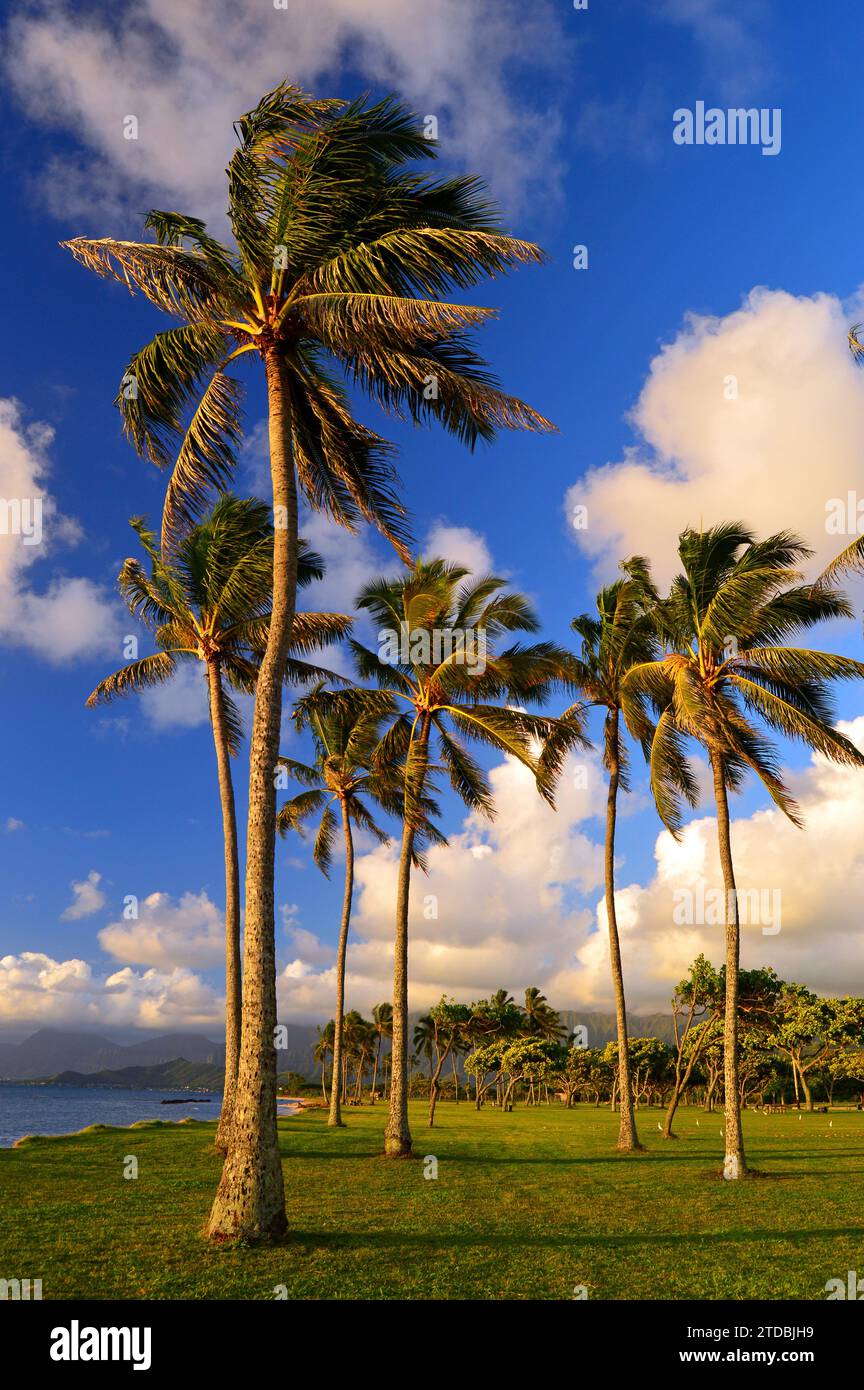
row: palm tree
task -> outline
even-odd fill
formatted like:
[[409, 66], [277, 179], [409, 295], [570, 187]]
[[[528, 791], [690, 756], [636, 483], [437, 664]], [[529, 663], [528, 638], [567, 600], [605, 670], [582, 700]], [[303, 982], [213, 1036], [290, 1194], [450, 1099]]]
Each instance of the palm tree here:
[[239, 145], [228, 167], [228, 211], [234, 246], [222, 246], [199, 219], [176, 212], [150, 211], [145, 223], [156, 243], [78, 238], [64, 244], [85, 267], [137, 289], [179, 322], [133, 356], [117, 400], [135, 449], [165, 467], [174, 439], [183, 440], [166, 499], [166, 535], [230, 474], [240, 436], [240, 386], [225, 368], [244, 354], [257, 354], [267, 389], [272, 497], [275, 521], [273, 616], [259, 676], [250, 751], [243, 987], [243, 1033], [232, 1141], [208, 1227], [210, 1238], [268, 1239], [283, 1234], [287, 1223], [276, 1124], [276, 998], [274, 880], [276, 812], [274, 774], [281, 729], [281, 689], [296, 599], [298, 487], [309, 503], [352, 530], [361, 517], [376, 524], [406, 559], [407, 536], [388, 445], [352, 417], [343, 379], [346, 375], [389, 411], [422, 422], [435, 418], [470, 446], [504, 428], [544, 430], [552, 427], [541, 415], [499, 389], [465, 335], [490, 317], [487, 309], [443, 302], [440, 296], [521, 264], [541, 261], [539, 248], [506, 235], [477, 178], [432, 180], [409, 166], [437, 154], [416, 117], [392, 97], [377, 103], [319, 100], [284, 82], [236, 124]]
[[[336, 1002], [333, 1075], [341, 1075], [346, 957], [354, 886], [354, 844], [352, 824], [368, 831], [381, 843], [387, 843], [390, 837], [377, 825], [364, 800], [371, 799], [387, 811], [398, 815], [402, 807], [401, 782], [393, 769], [373, 765], [373, 756], [378, 745], [381, 716], [360, 691], [353, 692], [354, 700], [328, 701], [321, 685], [297, 704], [294, 716], [296, 729], [311, 731], [316, 754], [313, 766], [280, 756], [279, 764], [307, 789], [281, 807], [277, 817], [277, 828], [283, 836], [293, 829], [302, 832], [308, 818], [321, 815], [312, 855], [320, 870], [329, 878], [336, 835], [341, 826], [345, 849], [344, 893], [336, 962]], [[339, 1086], [332, 1087], [328, 1125], [342, 1125]]]
[[[326, 1083], [326, 1065], [328, 1055], [334, 1051], [335, 1027], [335, 1020], [330, 1020], [325, 1026], [318, 1028], [318, 1038], [316, 1042], [313, 1055], [315, 1060], [321, 1062], [321, 1078], [324, 1103], [328, 1103]], [[331, 1076], [336, 1077], [335, 1065]]]
[[[619, 789], [628, 790], [628, 759], [620, 725], [622, 679], [632, 666], [649, 660], [657, 653], [657, 641], [650, 615], [646, 609], [654, 595], [645, 561], [635, 559], [629, 563], [627, 575], [601, 590], [596, 599], [597, 615], [584, 614], [572, 619], [571, 627], [582, 638], [579, 656], [574, 659], [574, 676], [581, 699], [574, 712], [581, 722], [586, 704], [604, 712], [604, 763], [608, 776], [604, 857], [605, 873], [605, 899], [611, 969], [615, 1002], [619, 1068], [619, 1129], [617, 1148], [629, 1152], [641, 1149], [634, 1114], [623, 973], [615, 897], [615, 845]], [[686, 780], [686, 770], [676, 766], [682, 791], [692, 796], [693, 788]], [[567, 711], [561, 721], [566, 726], [571, 711]]]
[[[217, 764], [225, 856], [226, 1022], [225, 1085], [215, 1147], [225, 1153], [230, 1136], [237, 1078], [241, 1027], [240, 908], [239, 856], [231, 759], [238, 752], [242, 734], [239, 713], [225, 686], [249, 695], [253, 692], [267, 636], [272, 592], [273, 527], [268, 506], [257, 499], [240, 499], [225, 493], [210, 513], [179, 540], [170, 557], [160, 554], [154, 536], [140, 517], [131, 522], [149, 562], [149, 574], [138, 559], [127, 558], [119, 574], [118, 585], [130, 612], [153, 633], [157, 652], [133, 661], [100, 682], [87, 701], [90, 707], [171, 679], [181, 661], [200, 661], [204, 666]], [[344, 636], [351, 624], [346, 616], [321, 614], [297, 614], [285, 676], [300, 682], [329, 673], [300, 659], [301, 654]], [[324, 574], [324, 563], [301, 538], [298, 548], [298, 584], [304, 587]]]
[[525, 1001], [523, 1010], [525, 1019], [525, 1031], [527, 1035], [542, 1037], [549, 1040], [558, 1041], [566, 1035], [566, 1029], [561, 1022], [560, 1015], [550, 1006], [546, 997], [538, 987], [528, 987], [525, 991]]
[[377, 1078], [381, 1054], [381, 1048], [383, 1040], [392, 1037], [392, 1026], [393, 1014], [392, 1005], [388, 1002], [383, 1002], [373, 1007], [372, 1020], [377, 1036], [377, 1040], [371, 1088], [371, 1102], [374, 1106], [375, 1101]]
[[435, 1038], [435, 1023], [431, 1014], [427, 1014], [420, 1017], [415, 1025], [413, 1036], [413, 1045], [414, 1051], [418, 1057], [425, 1057], [428, 1063], [431, 1083], [433, 1072], [433, 1053]]
[[864, 766], [864, 755], [832, 726], [828, 682], [864, 677], [864, 664], [839, 655], [782, 645], [791, 633], [852, 612], [848, 599], [823, 580], [801, 583], [800, 564], [813, 553], [796, 536], [783, 531], [760, 541], [738, 522], [717, 525], [705, 531], [684, 530], [678, 543], [683, 572], [674, 580], [668, 599], [657, 605], [656, 616], [664, 651], [652, 661], [632, 666], [622, 681], [623, 713], [637, 737], [647, 733], [646, 701], [661, 713], [650, 731], [650, 778], [658, 813], [673, 834], [680, 834], [679, 802], [675, 788], [683, 738], [692, 738], [706, 748], [713, 775], [720, 859], [726, 893], [726, 952], [724, 1037], [725, 1142], [724, 1177], [735, 1180], [746, 1175], [740, 1109], [738, 1042], [740, 927], [727, 792], [739, 789], [748, 773], [755, 772], [779, 809], [796, 825], [802, 824], [798, 809], [783, 780], [771, 733], [799, 740], [828, 759], [845, 765]]
[[505, 581], [492, 575], [470, 580], [466, 569], [441, 560], [421, 561], [396, 579], [380, 579], [364, 587], [356, 605], [371, 616], [383, 645], [377, 653], [351, 642], [362, 678], [373, 679], [392, 696], [393, 717], [379, 749], [382, 760], [403, 759], [405, 771], [405, 810], [398, 868], [394, 973], [394, 1017], [390, 1108], [385, 1134], [386, 1156], [410, 1157], [411, 1139], [408, 1117], [407, 958], [410, 879], [416, 839], [424, 814], [422, 799], [439, 764], [431, 759], [436, 752], [453, 788], [471, 809], [490, 816], [495, 812], [488, 778], [462, 741], [469, 738], [518, 759], [535, 774], [539, 791], [551, 802], [550, 782], [558, 768], [539, 764], [540, 739], [549, 737], [554, 722], [495, 702], [502, 700], [543, 703], [557, 686], [566, 684], [567, 655], [548, 641], [496, 650], [499, 639], [506, 633], [536, 631], [538, 623], [524, 596], [504, 589]]

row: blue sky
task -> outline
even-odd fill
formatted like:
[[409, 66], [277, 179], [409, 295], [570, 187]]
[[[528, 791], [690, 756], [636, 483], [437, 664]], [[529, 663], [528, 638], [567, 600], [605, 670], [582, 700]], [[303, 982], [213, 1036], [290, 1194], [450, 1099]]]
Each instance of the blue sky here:
[[[856, 91], [863, 20], [851, 0], [820, 8], [795, 0], [730, 7], [710, 0], [531, 6], [448, 0], [437, 6], [334, 0], [280, 11], [269, 4], [167, 6], [148, 0], [120, 24], [85, 5], [9, 6], [3, 140], [6, 332], [0, 338], [0, 495], [10, 497], [23, 477], [50, 499], [43, 544], [22, 555], [19, 537], [0, 536], [0, 708], [6, 733], [0, 809], [0, 1027], [19, 1032], [39, 1024], [218, 1031], [221, 858], [212, 743], [191, 681], [161, 701], [90, 712], [83, 702], [99, 677], [122, 662], [121, 637], [135, 629], [115, 598], [116, 570], [131, 548], [127, 517], [160, 509], [163, 481], [123, 440], [111, 401], [127, 358], [162, 322], [146, 302], [87, 274], [57, 244], [75, 233], [136, 236], [147, 206], [175, 207], [218, 220], [231, 121], [284, 75], [330, 95], [396, 89], [440, 123], [442, 166], [485, 174], [513, 229], [544, 244], [549, 263], [483, 287], [474, 298], [501, 310], [482, 345], [505, 384], [557, 423], [557, 436], [509, 435], [471, 455], [446, 435], [386, 421], [361, 399], [356, 411], [395, 442], [418, 539], [491, 564], [534, 598], [547, 634], [560, 640], [622, 555], [642, 549], [668, 574], [678, 525], [741, 516], [761, 532], [791, 524], [825, 558], [841, 547], [824, 530], [825, 503], [860, 486], [864, 388], [844, 345], [863, 277], [856, 185], [848, 164], [863, 125]], [[554, 829], [513, 768], [495, 768], [501, 814], [489, 833], [447, 803], [454, 847], [416, 892], [439, 897], [439, 918], [416, 923], [414, 1003], [540, 983], [559, 1007], [608, 1006], [603, 934], [597, 930], [600, 776], [594, 767], [587, 793], [566, 790]], [[750, 883], [783, 888], [783, 931], [745, 936], [745, 954], [824, 989], [864, 988], [855, 942], [854, 891], [862, 867], [852, 827], [861, 810], [859, 785], [787, 752], [808, 818], [806, 837], [779, 825], [755, 788], [736, 803], [736, 839]], [[720, 954], [716, 928], [671, 926], [669, 886], [715, 875], [710, 804], [698, 812], [681, 848], [662, 840], [639, 776], [620, 834], [624, 953], [637, 1006], [658, 1006], [698, 949]], [[323, 881], [297, 842], [279, 847], [281, 1016], [328, 1017], [340, 884]], [[387, 995], [390, 856], [363, 846], [349, 988], [363, 1009]], [[696, 105], [780, 109], [783, 145], [773, 158], [754, 146], [676, 146], [672, 113]], [[360, 580], [394, 564], [374, 535], [352, 538], [311, 523], [309, 533], [331, 566], [319, 603], [346, 609]], [[250, 490], [261, 477], [262, 386], [249, 377], [249, 446], [237, 488]], [[860, 623], [824, 634], [823, 641], [860, 656]], [[152, 900], [137, 924], [118, 924], [127, 894]], [[838, 710], [846, 721], [863, 715], [860, 691], [845, 691]], [[569, 521], [575, 504], [588, 505], [589, 528], [577, 534]], [[122, 119], [138, 114], [139, 140], [123, 140]], [[588, 269], [573, 269], [574, 246], [588, 246]], [[242, 817], [245, 767], [236, 767]]]

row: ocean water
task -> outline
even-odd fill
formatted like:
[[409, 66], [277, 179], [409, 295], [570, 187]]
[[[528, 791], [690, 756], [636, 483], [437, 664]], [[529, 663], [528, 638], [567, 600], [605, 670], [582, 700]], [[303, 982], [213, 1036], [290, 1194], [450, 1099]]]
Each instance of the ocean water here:
[[188, 1117], [204, 1120], [217, 1119], [221, 1106], [221, 1093], [195, 1092], [195, 1098], [209, 1097], [209, 1104], [192, 1103], [184, 1098], [181, 1104], [161, 1105], [163, 1099], [180, 1099], [184, 1093], [176, 1091], [135, 1090], [0, 1084], [0, 1147], [8, 1147], [25, 1135], [44, 1135], [73, 1133], [93, 1124], [128, 1126], [139, 1120], [154, 1119], [178, 1121]]

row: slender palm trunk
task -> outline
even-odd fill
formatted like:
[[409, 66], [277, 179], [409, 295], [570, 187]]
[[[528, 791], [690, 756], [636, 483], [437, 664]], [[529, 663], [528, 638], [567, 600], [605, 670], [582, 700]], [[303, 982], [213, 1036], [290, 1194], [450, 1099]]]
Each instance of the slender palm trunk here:
[[407, 1032], [408, 1010], [408, 914], [414, 831], [410, 817], [405, 816], [398, 870], [394, 966], [393, 1025], [391, 1052], [389, 1111], [384, 1134], [384, 1152], [386, 1156], [396, 1158], [411, 1157], [412, 1142], [408, 1118], [408, 1045]]
[[265, 359], [268, 392], [270, 457], [274, 513], [273, 602], [266, 648], [258, 676], [250, 751], [241, 1045], [230, 1147], [207, 1227], [211, 1239], [242, 1237], [256, 1242], [280, 1237], [287, 1227], [276, 1117], [277, 1056], [274, 1036], [277, 1022], [274, 897], [276, 792], [275, 775], [281, 728], [282, 689], [295, 608], [297, 565], [297, 495], [291, 443], [291, 406], [286, 368], [272, 348]]
[[606, 749], [609, 772], [605, 843], [605, 896], [609, 937], [610, 959], [615, 998], [619, 1067], [620, 1119], [617, 1146], [618, 1150], [633, 1151], [640, 1149], [634, 1114], [627, 1027], [625, 995], [615, 901], [614, 861], [617, 812], [617, 796], [620, 778], [619, 739], [619, 711], [613, 708], [606, 717]]
[[215, 1143], [217, 1149], [223, 1154], [227, 1152], [230, 1136], [239, 1057], [242, 1001], [242, 985], [240, 951], [240, 897], [238, 843], [235, 804], [221, 678], [218, 661], [207, 662], [207, 670], [210, 716], [216, 754], [222, 816], [225, 870], [225, 901], [226, 1022], [225, 1073], [222, 1105]]
[[426, 757], [429, 735], [429, 714], [423, 717], [420, 735], [419, 767], [410, 790], [406, 773], [403, 831], [398, 870], [394, 959], [393, 1029], [392, 1039], [389, 1112], [384, 1134], [384, 1155], [393, 1158], [409, 1158], [412, 1153], [412, 1141], [408, 1118], [408, 1097], [409, 1081], [408, 1066], [409, 1048], [407, 1032], [408, 1024], [408, 919], [411, 871], [415, 832], [415, 821], [408, 803], [410, 798], [420, 799], [425, 781]]
[[737, 897], [731, 848], [730, 821], [723, 763], [719, 754], [711, 754], [717, 815], [719, 851], [724, 882], [726, 905], [726, 975], [724, 1031], [724, 1088], [725, 1136], [724, 1178], [732, 1181], [747, 1175], [743, 1144], [739, 1090], [738, 1042], [738, 1012], [740, 935]]
[[326, 1052], [322, 1062], [322, 1075], [321, 1079], [322, 1087], [322, 1091], [324, 1104], [328, 1104], [328, 1099], [326, 1081]]
[[[346, 856], [343, 905], [336, 961], [336, 1005], [334, 1047], [334, 1071], [339, 1073], [343, 1043], [344, 997], [347, 945], [352, 905], [354, 870], [354, 849], [347, 803], [343, 797], [341, 803]], [[334, 1086], [331, 1091], [330, 1111], [328, 1121], [329, 1126], [342, 1126], [340, 1100], [338, 1088]]]
[[377, 1042], [374, 1060], [371, 1088], [371, 1103], [374, 1107], [375, 1100], [377, 1077], [380, 1059], [381, 1043], [381, 1035], [379, 1031]]

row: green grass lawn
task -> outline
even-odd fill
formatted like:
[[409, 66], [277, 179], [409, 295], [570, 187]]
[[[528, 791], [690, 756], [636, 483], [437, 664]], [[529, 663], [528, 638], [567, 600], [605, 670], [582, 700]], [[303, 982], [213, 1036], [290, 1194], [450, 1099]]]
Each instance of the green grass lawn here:
[[[614, 1153], [617, 1117], [595, 1108], [520, 1107], [511, 1114], [441, 1103], [433, 1132], [423, 1125], [425, 1105], [412, 1105], [416, 1150], [438, 1159], [438, 1180], [425, 1180], [423, 1162], [389, 1162], [379, 1157], [384, 1107], [350, 1109], [344, 1130], [328, 1130], [322, 1110], [280, 1121], [291, 1237], [278, 1248], [211, 1248], [199, 1236], [220, 1171], [211, 1123], [161, 1124], [89, 1131], [76, 1137], [32, 1139], [16, 1150], [0, 1150], [0, 1278], [42, 1278], [44, 1298], [269, 1299], [282, 1284], [291, 1298], [414, 1298], [569, 1299], [578, 1284], [600, 1299], [824, 1299], [825, 1280], [864, 1268], [864, 1112], [805, 1116], [745, 1114], [745, 1134], [750, 1162], [765, 1176], [733, 1185], [719, 1181], [721, 1117], [690, 1108], [679, 1113], [680, 1140], [664, 1143], [657, 1131], [658, 1111], [637, 1112], [647, 1153], [629, 1158]], [[138, 1180], [123, 1179], [125, 1155], [138, 1158]]]

